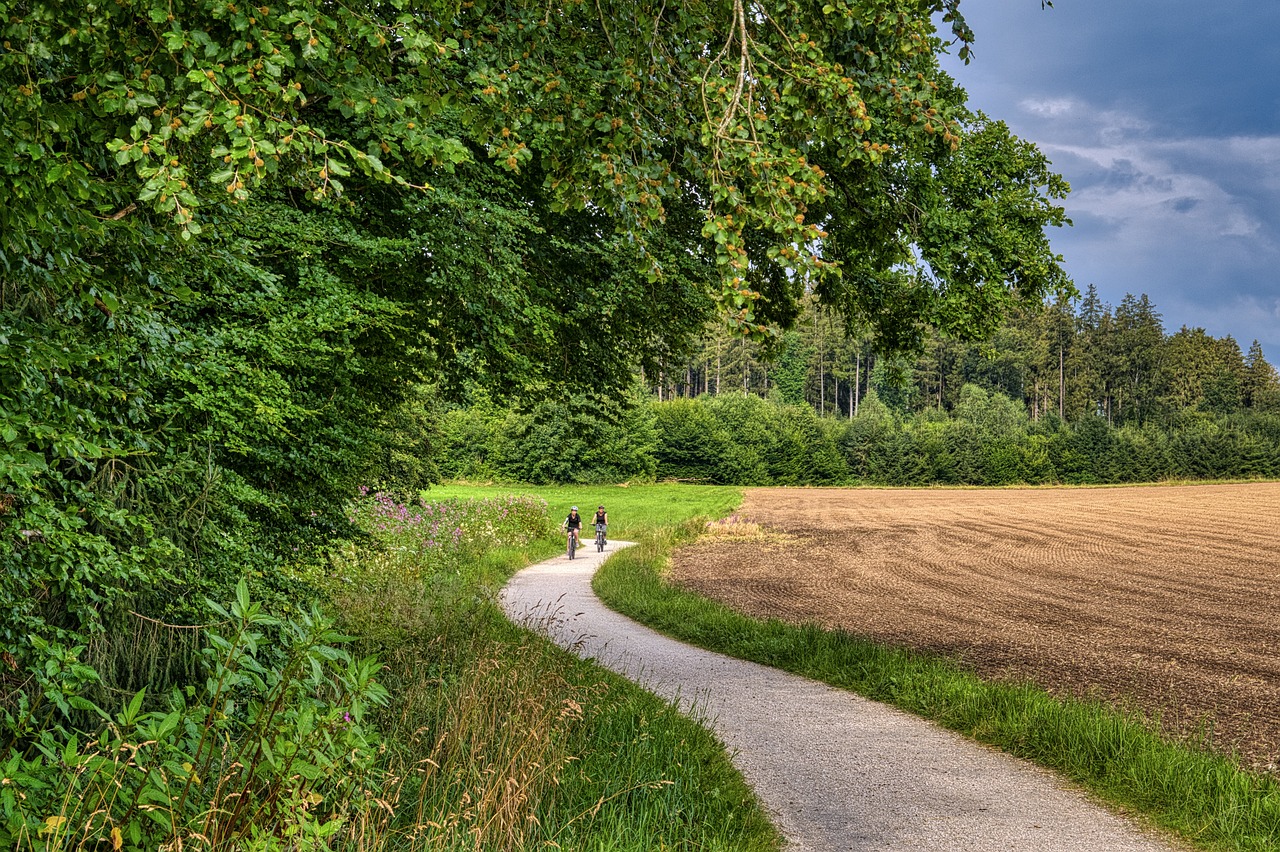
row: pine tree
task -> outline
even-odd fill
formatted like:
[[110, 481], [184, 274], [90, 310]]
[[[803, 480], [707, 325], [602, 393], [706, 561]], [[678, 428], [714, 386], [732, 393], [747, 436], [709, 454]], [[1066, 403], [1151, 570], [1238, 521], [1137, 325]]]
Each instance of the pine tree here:
[[1160, 315], [1145, 293], [1138, 297], [1127, 294], [1115, 314], [1117, 348], [1115, 362], [1117, 369], [1113, 390], [1115, 405], [1112, 423], [1140, 423], [1156, 409], [1156, 390], [1164, 363], [1164, 333]]
[[1274, 367], [1266, 361], [1259, 341], [1254, 339], [1244, 360], [1244, 369], [1241, 388], [1242, 404], [1248, 408], [1261, 411], [1273, 411], [1280, 407], [1280, 377]]
[[1110, 405], [1110, 382], [1114, 347], [1114, 324], [1110, 305], [1103, 303], [1098, 296], [1096, 286], [1090, 283], [1081, 304], [1074, 326], [1077, 339], [1068, 363], [1068, 373], [1071, 378], [1067, 394], [1066, 419], [1076, 420], [1083, 416], [1108, 412]]

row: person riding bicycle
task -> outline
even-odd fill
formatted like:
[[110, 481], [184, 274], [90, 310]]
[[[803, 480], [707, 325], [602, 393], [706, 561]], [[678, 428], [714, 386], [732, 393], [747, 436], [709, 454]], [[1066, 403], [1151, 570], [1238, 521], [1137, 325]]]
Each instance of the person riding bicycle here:
[[[599, 505], [592, 522], [597, 529], [602, 527], [607, 536], [608, 517], [604, 505]], [[604, 543], [607, 544], [607, 537]]]
[[578, 506], [573, 506], [568, 516], [562, 524], [562, 528], [564, 528], [568, 534], [578, 540], [582, 524], [582, 519], [578, 512]]

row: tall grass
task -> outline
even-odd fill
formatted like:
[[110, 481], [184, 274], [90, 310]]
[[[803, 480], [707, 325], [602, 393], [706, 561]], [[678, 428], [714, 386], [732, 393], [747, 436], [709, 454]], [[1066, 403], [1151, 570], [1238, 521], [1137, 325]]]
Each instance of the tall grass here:
[[985, 682], [946, 659], [875, 644], [845, 633], [827, 631], [814, 626], [753, 619], [663, 582], [662, 575], [672, 547], [699, 534], [698, 524], [652, 538], [612, 558], [596, 576], [595, 590], [610, 606], [669, 635], [717, 651], [800, 674], [888, 703], [1061, 773], [1117, 807], [1133, 812], [1203, 848], [1227, 850], [1274, 850], [1280, 847], [1280, 783], [1244, 770], [1235, 761], [1194, 743], [1178, 743], [1162, 737], [1148, 721], [1097, 703], [1057, 699], [1034, 685]]
[[[393, 747], [395, 771], [406, 779], [395, 791], [395, 815], [382, 829], [386, 849], [605, 849], [776, 850], [778, 837], [716, 739], [704, 728], [632, 684], [510, 624], [491, 601], [502, 581], [532, 559], [561, 552], [555, 517], [542, 516], [541, 537], [513, 543], [486, 526], [489, 544], [504, 544], [441, 570], [422, 571], [405, 544], [415, 533], [388, 523], [392, 546], [372, 560], [368, 554], [338, 572], [341, 589], [370, 589], [365, 605], [343, 598], [347, 621], [366, 649], [380, 652], [388, 667], [382, 679], [397, 700], [384, 713], [382, 728]], [[477, 506], [552, 498], [597, 506], [603, 499], [575, 494], [512, 495], [493, 489], [455, 488], [429, 491], [428, 503]], [[636, 531], [660, 517], [657, 506], [671, 503], [669, 489], [635, 491], [609, 504], [612, 518], [627, 517], [621, 528]], [[389, 506], [375, 509], [377, 516], [403, 518], [406, 512]], [[685, 514], [702, 512], [696, 499]]]
[[[27, 730], [28, 740], [9, 745], [0, 762], [0, 847], [17, 849], [370, 850], [674, 849], [767, 852], [778, 848], [778, 837], [713, 735], [656, 697], [507, 622], [493, 601], [501, 582], [528, 561], [560, 551], [555, 522], [539, 499], [490, 493], [453, 494], [410, 505], [375, 494], [353, 505], [354, 517], [370, 531], [370, 541], [333, 554], [329, 570], [304, 579], [325, 590], [330, 612], [278, 622], [250, 600], [243, 583], [232, 606], [215, 613], [221, 625], [202, 634], [201, 678], [161, 698], [138, 693], [116, 714], [69, 697], [98, 721], [96, 728]], [[64, 649], [67, 667], [79, 666], [80, 649]]]

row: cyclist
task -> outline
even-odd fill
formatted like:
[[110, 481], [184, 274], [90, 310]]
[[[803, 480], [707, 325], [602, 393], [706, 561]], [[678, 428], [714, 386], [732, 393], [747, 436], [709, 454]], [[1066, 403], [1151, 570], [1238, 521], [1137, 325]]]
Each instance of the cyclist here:
[[562, 524], [562, 528], [566, 530], [568, 536], [572, 537], [576, 540], [578, 538], [582, 524], [582, 519], [578, 512], [578, 506], [573, 506], [568, 516]]
[[608, 516], [606, 511], [604, 505], [599, 505], [592, 522], [598, 531], [601, 531], [601, 526], [606, 534], [606, 539], [604, 543], [607, 545], [607, 536]]

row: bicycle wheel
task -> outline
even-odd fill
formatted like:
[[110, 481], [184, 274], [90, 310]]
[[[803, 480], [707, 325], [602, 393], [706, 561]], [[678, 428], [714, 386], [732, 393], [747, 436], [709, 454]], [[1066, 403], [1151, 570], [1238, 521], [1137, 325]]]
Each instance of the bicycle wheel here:
[[603, 552], [604, 548], [604, 535], [603, 531], [597, 531], [596, 542], [598, 552]]
[[577, 537], [573, 535], [569, 535], [568, 554], [571, 560], [575, 558], [575, 554], [577, 547]]

